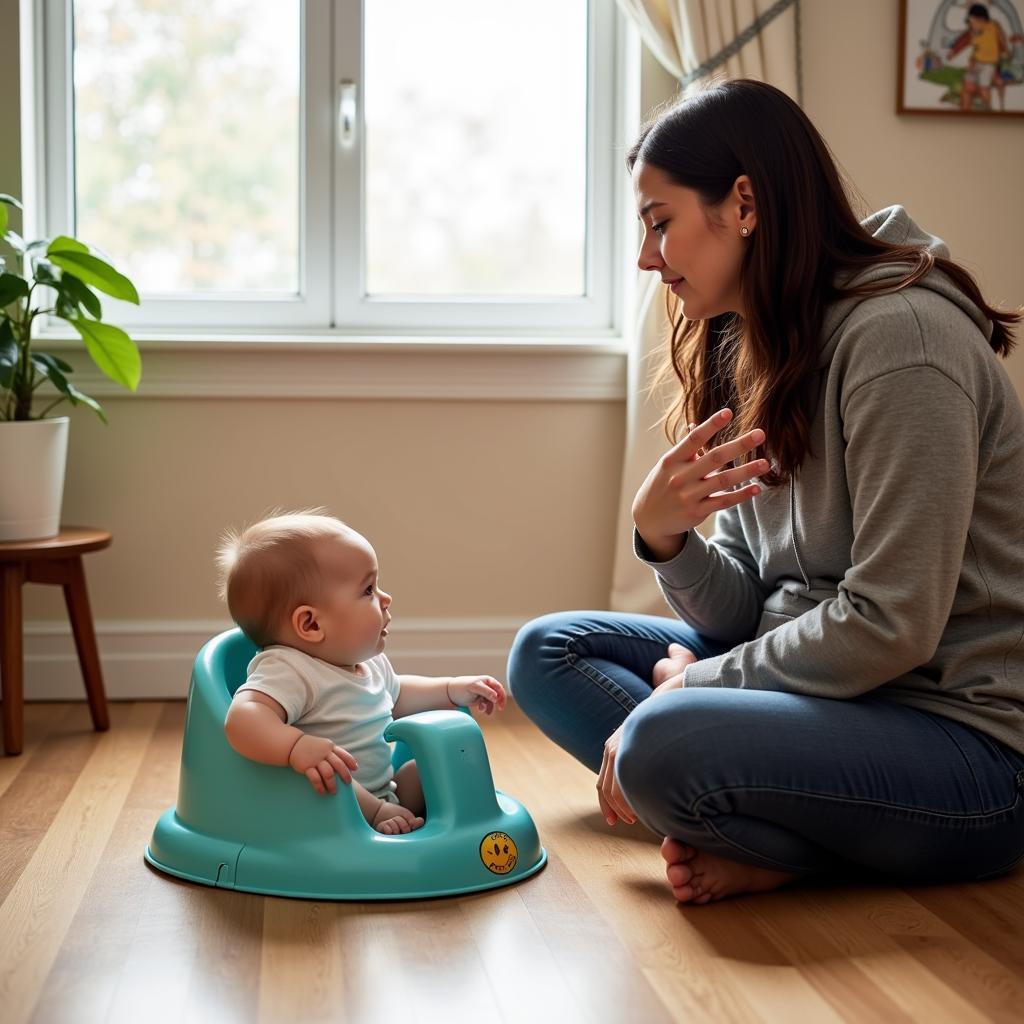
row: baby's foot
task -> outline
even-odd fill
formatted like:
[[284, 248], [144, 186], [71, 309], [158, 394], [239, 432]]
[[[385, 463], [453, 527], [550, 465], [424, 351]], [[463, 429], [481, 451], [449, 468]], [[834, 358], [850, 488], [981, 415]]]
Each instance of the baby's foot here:
[[667, 862], [666, 874], [674, 896], [678, 901], [702, 904], [738, 893], [766, 891], [777, 888], [799, 877], [799, 874], [768, 869], [735, 861], [688, 846], [673, 838], [665, 838], [660, 851]]
[[410, 810], [400, 805], [392, 804], [383, 800], [372, 823], [374, 829], [384, 834], [395, 835], [409, 832], [419, 828], [424, 824], [424, 818], [413, 814]]

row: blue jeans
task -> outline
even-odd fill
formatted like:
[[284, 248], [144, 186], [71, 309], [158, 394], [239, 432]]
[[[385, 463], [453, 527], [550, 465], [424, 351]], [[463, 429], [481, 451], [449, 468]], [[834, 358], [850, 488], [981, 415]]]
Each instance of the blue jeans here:
[[624, 796], [640, 820], [653, 832], [732, 859], [781, 870], [807, 872], [858, 867], [919, 880], [964, 880], [1000, 874], [1024, 858], [1024, 756], [979, 731], [939, 715], [887, 701], [883, 689], [854, 700], [835, 700], [771, 691], [707, 688], [679, 689], [650, 700], [652, 667], [675, 641], [703, 660], [729, 649], [700, 636], [682, 620], [650, 616], [578, 611], [544, 615], [520, 629], [509, 655], [508, 680], [513, 697], [543, 732], [594, 772], [599, 770], [606, 738], [625, 721], [615, 772]]

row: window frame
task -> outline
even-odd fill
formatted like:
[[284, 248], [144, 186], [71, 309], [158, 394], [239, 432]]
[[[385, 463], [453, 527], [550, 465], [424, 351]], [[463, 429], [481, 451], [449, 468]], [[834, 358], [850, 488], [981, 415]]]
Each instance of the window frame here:
[[[170, 327], [176, 329], [239, 327], [294, 328], [325, 326], [330, 317], [330, 201], [329, 186], [330, 126], [324, 123], [322, 108], [330, 97], [330, 8], [324, 4], [301, 3], [300, 46], [299, 219], [299, 287], [297, 295], [241, 292], [170, 298], [148, 293], [139, 307], [104, 297], [105, 318], [124, 326]], [[37, 165], [45, 169], [42, 185], [42, 235], [49, 236], [62, 232], [74, 233], [74, 171], [72, 61], [72, 0], [35, 1], [43, 51], [42, 149]], [[131, 267], [119, 267], [130, 277]]]
[[[105, 318], [127, 328], [147, 328], [189, 335], [206, 331], [244, 330], [247, 334], [315, 330], [326, 335], [477, 336], [606, 337], [620, 333], [622, 300], [620, 254], [623, 237], [622, 196], [615, 173], [620, 161], [622, 112], [616, 86], [622, 79], [622, 17], [614, 0], [588, 0], [588, 71], [585, 296], [519, 299], [366, 297], [365, 292], [364, 228], [365, 136], [363, 112], [363, 0], [301, 0], [301, 47], [300, 217], [299, 292], [297, 296], [216, 295], [166, 299], [147, 293], [140, 308], [104, 298]], [[33, 237], [73, 231], [73, 93], [70, 80], [72, 44], [71, 0], [34, 0], [36, 58], [41, 65], [35, 102], [36, 122], [44, 127], [36, 135], [36, 182], [42, 198]], [[337, 136], [340, 82], [353, 79], [358, 89], [356, 144], [343, 150]]]

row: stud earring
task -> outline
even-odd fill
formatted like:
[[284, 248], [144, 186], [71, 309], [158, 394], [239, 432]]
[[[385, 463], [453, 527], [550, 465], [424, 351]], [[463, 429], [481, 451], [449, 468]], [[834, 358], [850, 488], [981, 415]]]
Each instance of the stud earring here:
[[743, 226], [740, 230], [741, 235], [745, 237], [749, 235], [749, 227]]

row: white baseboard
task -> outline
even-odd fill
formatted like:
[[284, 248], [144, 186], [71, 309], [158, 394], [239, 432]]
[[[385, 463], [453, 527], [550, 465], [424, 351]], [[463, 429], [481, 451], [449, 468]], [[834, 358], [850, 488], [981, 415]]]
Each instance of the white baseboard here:
[[[198, 621], [99, 621], [95, 626], [106, 693], [111, 700], [185, 699], [195, 656], [206, 641], [232, 624], [221, 620]], [[505, 682], [507, 655], [516, 632], [525, 620], [514, 618], [445, 619], [424, 618], [396, 621], [389, 631], [387, 653], [398, 672], [426, 675], [485, 673]], [[85, 700], [84, 684], [69, 625], [57, 622], [26, 622], [24, 632], [25, 700]]]

